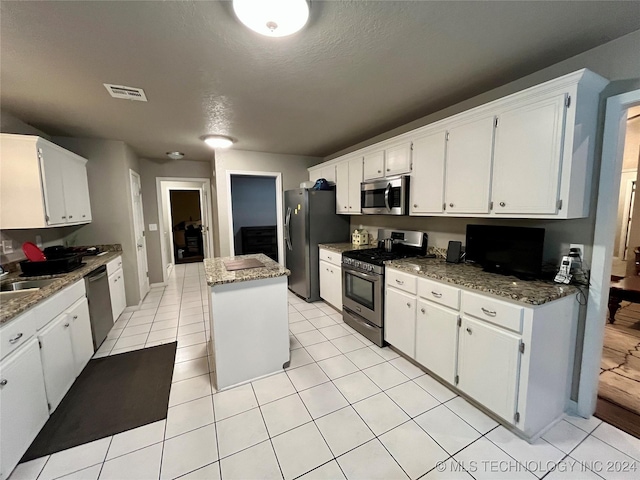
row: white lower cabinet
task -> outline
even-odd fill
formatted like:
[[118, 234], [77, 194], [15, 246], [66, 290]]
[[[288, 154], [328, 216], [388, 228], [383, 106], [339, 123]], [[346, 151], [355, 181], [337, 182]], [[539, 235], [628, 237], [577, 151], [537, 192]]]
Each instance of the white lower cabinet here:
[[117, 320], [126, 307], [126, 297], [124, 281], [123, 270], [120, 268], [108, 277], [112, 313], [114, 322]]
[[67, 314], [61, 314], [46, 326], [38, 335], [41, 347], [41, 356], [48, 402], [52, 412], [56, 408], [76, 378], [77, 371], [76, 362], [74, 357], [71, 330], [71, 322]]
[[417, 307], [415, 360], [430, 370], [444, 380], [452, 384], [455, 382], [458, 335], [458, 312], [447, 308], [441, 307], [430, 302], [418, 299]]
[[517, 408], [517, 393], [521, 352], [520, 354], [521, 337], [489, 324], [463, 315], [461, 324], [458, 357], [458, 388], [501, 417], [507, 420], [515, 419]]
[[385, 294], [385, 327], [384, 332], [385, 340], [396, 347], [411, 358], [415, 358], [416, 322], [416, 297], [393, 288], [387, 286]]
[[70, 320], [71, 337], [76, 368], [76, 377], [80, 373], [94, 354], [93, 343], [87, 298], [84, 297], [79, 300], [68, 310], [67, 314]]
[[9, 475], [47, 420], [49, 415], [38, 343], [33, 337], [0, 363], [0, 416], [2, 423], [0, 430], [0, 478], [6, 479]]
[[385, 340], [391, 345], [500, 419], [503, 424], [515, 430], [527, 439], [534, 440], [551, 424], [561, 418], [568, 407], [575, 349], [575, 334], [577, 322], [577, 303], [573, 295], [536, 306], [514, 302], [464, 289], [386, 266], [385, 311]]
[[338, 310], [342, 310], [342, 285], [341, 254], [320, 247], [319, 252], [319, 257], [320, 297], [332, 306]]

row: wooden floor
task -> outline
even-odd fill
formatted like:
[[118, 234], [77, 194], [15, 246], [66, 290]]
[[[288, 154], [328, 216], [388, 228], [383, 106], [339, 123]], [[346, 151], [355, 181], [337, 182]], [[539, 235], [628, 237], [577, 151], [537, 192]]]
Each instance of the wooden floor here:
[[622, 308], [617, 312], [614, 325], [607, 322], [605, 330], [605, 336], [598, 393], [599, 399], [596, 412], [596, 416], [640, 438], [640, 304], [622, 302]]

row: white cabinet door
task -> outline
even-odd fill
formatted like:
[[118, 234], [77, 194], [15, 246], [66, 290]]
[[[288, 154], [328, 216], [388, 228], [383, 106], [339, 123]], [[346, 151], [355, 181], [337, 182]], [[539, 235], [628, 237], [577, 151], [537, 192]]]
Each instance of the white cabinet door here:
[[416, 345], [415, 360], [449, 383], [454, 384], [456, 366], [458, 335], [457, 312], [436, 305], [432, 303], [419, 300], [417, 304], [416, 325]]
[[385, 176], [391, 176], [407, 173], [411, 171], [411, 142], [406, 142], [401, 144], [390, 147], [386, 149], [386, 157]]
[[7, 479], [9, 475], [47, 420], [49, 415], [37, 339], [32, 338], [19, 349], [0, 363], [0, 417], [1, 421], [0, 436], [0, 478]]
[[38, 335], [41, 346], [40, 352], [41, 356], [48, 402], [52, 412], [56, 408], [76, 378], [76, 368], [70, 331], [71, 324], [67, 314], [62, 314], [50, 322]]
[[337, 213], [348, 213], [349, 209], [348, 207], [349, 197], [349, 163], [346, 161], [336, 165], [336, 205]]
[[321, 178], [325, 178], [327, 181], [335, 184], [336, 180], [336, 169], [335, 165], [332, 165], [324, 167], [320, 170]]
[[454, 214], [463, 213], [489, 213], [492, 155], [494, 128], [494, 117], [490, 116], [455, 126], [449, 129], [448, 135], [446, 160], [445, 191], [446, 212]]
[[349, 213], [353, 214], [357, 214], [361, 213], [361, 184], [363, 180], [363, 168], [362, 157], [357, 157], [350, 160], [348, 164], [348, 176], [349, 180], [348, 183], [349, 187], [348, 200]]
[[413, 359], [415, 356], [415, 350], [416, 298], [393, 288], [386, 288], [385, 295], [385, 326], [384, 335], [387, 342]]
[[330, 282], [331, 300], [329, 303], [338, 310], [342, 310], [342, 275], [341, 268], [330, 264]]
[[67, 221], [64, 191], [63, 177], [65, 169], [66, 156], [58, 150], [43, 143], [38, 146], [40, 159], [42, 182], [47, 225], [56, 225], [65, 224]]
[[485, 322], [464, 316], [462, 322], [459, 338], [458, 372], [459, 380], [458, 387], [477, 401], [506, 420], [513, 423], [517, 404], [517, 389], [519, 376], [520, 358], [520, 337], [493, 326]]
[[328, 262], [324, 261], [319, 261], [319, 279], [320, 297], [327, 302], [331, 303], [332, 291], [333, 291], [330, 283], [331, 281], [331, 274], [330, 270], [331, 266]]
[[445, 161], [446, 131], [441, 131], [413, 140], [413, 167], [410, 190], [410, 214], [443, 213], [444, 191]]
[[114, 322], [117, 320], [126, 307], [126, 295], [124, 283], [123, 272], [122, 268], [119, 268], [108, 277], [112, 312]]
[[504, 113], [499, 116], [496, 131], [493, 170], [492, 198], [495, 214], [557, 214], [564, 127], [566, 94], [560, 94], [547, 99], [520, 106]]
[[87, 298], [84, 297], [71, 306], [67, 312], [71, 327], [71, 337], [73, 348], [73, 354], [76, 366], [76, 377], [80, 373], [94, 354], [93, 343]]
[[373, 152], [364, 156], [363, 172], [363, 176], [364, 180], [374, 179], [377, 178], [381, 178], [385, 176], [385, 153], [383, 149], [379, 151]]
[[65, 159], [63, 180], [64, 188], [66, 214], [68, 223], [87, 222], [91, 221], [91, 213], [86, 164], [78, 159], [70, 157]]

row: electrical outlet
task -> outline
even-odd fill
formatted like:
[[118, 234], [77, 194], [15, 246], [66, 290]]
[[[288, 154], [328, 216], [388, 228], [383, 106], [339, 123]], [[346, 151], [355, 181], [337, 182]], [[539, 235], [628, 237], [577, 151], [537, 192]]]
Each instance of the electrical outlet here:
[[2, 243], [2, 253], [5, 254], [9, 254], [13, 253], [13, 242], [10, 240], [3, 240]]
[[43, 246], [42, 242], [42, 238], [41, 235], [36, 235], [35, 240], [36, 245], [40, 248], [44, 247]]
[[584, 249], [584, 245], [582, 244], [570, 244], [569, 248], [575, 248], [579, 249], [579, 254], [581, 258], [584, 257], [585, 252]]

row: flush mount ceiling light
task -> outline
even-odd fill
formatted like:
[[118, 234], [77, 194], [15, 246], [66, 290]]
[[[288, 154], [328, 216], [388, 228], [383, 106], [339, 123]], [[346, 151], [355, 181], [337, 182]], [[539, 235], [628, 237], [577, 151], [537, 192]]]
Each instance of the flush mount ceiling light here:
[[176, 151], [171, 151], [173, 152], [166, 152], [166, 154], [170, 159], [177, 160], [181, 159], [184, 157], [184, 153]]
[[203, 138], [206, 144], [212, 148], [227, 148], [231, 147], [234, 142], [231, 138], [226, 136], [220, 135], [210, 135]]
[[306, 24], [309, 17], [309, 5], [307, 0], [233, 0], [233, 7], [236, 14], [239, 19], [244, 25], [258, 33], [271, 37], [282, 37], [290, 35], [300, 30]]

